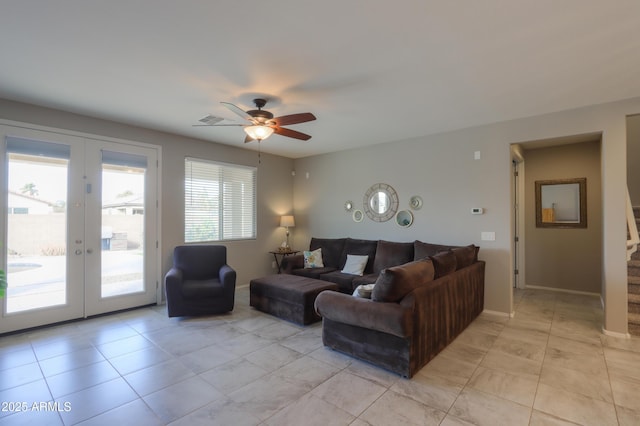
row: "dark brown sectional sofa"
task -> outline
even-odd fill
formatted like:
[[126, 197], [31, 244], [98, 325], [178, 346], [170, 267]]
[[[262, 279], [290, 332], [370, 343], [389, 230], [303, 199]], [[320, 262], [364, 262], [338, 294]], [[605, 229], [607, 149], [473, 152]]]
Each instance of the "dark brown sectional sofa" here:
[[[324, 267], [320, 268], [304, 268], [304, 258], [303, 254], [285, 257], [281, 265], [283, 273], [291, 274], [333, 282], [337, 284], [340, 292], [352, 294], [358, 285], [374, 283], [383, 269], [404, 264], [412, 261], [429, 257], [441, 252], [457, 248], [458, 246], [435, 244], [418, 241], [410, 242], [394, 242], [382, 240], [370, 240], [347, 238], [329, 239], [311, 238], [309, 251], [321, 248]], [[355, 255], [368, 255], [368, 261], [362, 276], [342, 273], [348, 254]], [[475, 255], [477, 259], [477, 246]]]
[[[405, 377], [411, 377], [449, 344], [482, 312], [484, 304], [484, 282], [485, 262], [477, 259], [478, 248], [472, 245], [464, 247], [447, 246], [416, 241], [412, 243], [376, 242], [374, 252], [367, 240], [341, 239], [312, 239], [310, 249], [322, 247], [324, 268], [303, 268], [303, 261], [290, 257], [285, 270], [290, 273], [338, 283], [340, 291], [322, 291], [315, 300], [315, 309], [323, 319], [323, 342], [326, 346], [400, 374]], [[372, 253], [363, 276], [345, 276], [340, 271], [347, 254], [364, 254], [365, 249]], [[356, 285], [373, 282], [375, 286], [370, 299], [351, 296]], [[361, 249], [360, 253], [352, 252], [357, 248]], [[329, 253], [325, 258], [325, 247]]]

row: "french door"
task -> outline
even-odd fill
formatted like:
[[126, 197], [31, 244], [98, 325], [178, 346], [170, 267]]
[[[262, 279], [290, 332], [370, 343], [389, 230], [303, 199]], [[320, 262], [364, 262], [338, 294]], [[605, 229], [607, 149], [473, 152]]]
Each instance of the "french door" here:
[[2, 314], [0, 333], [28, 328], [157, 302], [157, 209], [158, 151], [150, 147], [0, 125], [3, 144], [2, 155], [3, 174], [0, 178], [4, 194], [2, 252], [9, 285], [6, 297], [1, 300]]

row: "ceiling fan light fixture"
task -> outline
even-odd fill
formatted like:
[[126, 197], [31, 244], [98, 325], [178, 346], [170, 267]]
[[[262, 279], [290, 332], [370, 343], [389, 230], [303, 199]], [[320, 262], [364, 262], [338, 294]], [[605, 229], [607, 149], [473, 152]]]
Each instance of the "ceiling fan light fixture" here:
[[245, 133], [251, 138], [260, 141], [266, 139], [274, 133], [274, 128], [264, 125], [252, 125], [244, 127]]

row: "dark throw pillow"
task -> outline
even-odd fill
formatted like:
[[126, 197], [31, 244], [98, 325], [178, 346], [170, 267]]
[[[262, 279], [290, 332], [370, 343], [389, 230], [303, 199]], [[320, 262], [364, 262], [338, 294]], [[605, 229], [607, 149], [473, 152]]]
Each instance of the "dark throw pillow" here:
[[433, 280], [434, 276], [434, 265], [430, 259], [423, 259], [416, 261], [410, 262], [403, 265], [393, 267], [382, 270], [375, 284], [372, 294], [372, 300], [379, 302], [398, 302], [414, 289]]

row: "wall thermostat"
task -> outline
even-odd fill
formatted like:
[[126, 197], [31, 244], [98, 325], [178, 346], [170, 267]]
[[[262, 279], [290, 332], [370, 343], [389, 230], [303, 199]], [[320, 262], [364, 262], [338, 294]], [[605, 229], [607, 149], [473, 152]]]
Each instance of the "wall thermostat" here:
[[471, 214], [478, 215], [480, 215], [484, 213], [484, 209], [482, 208], [471, 208]]

